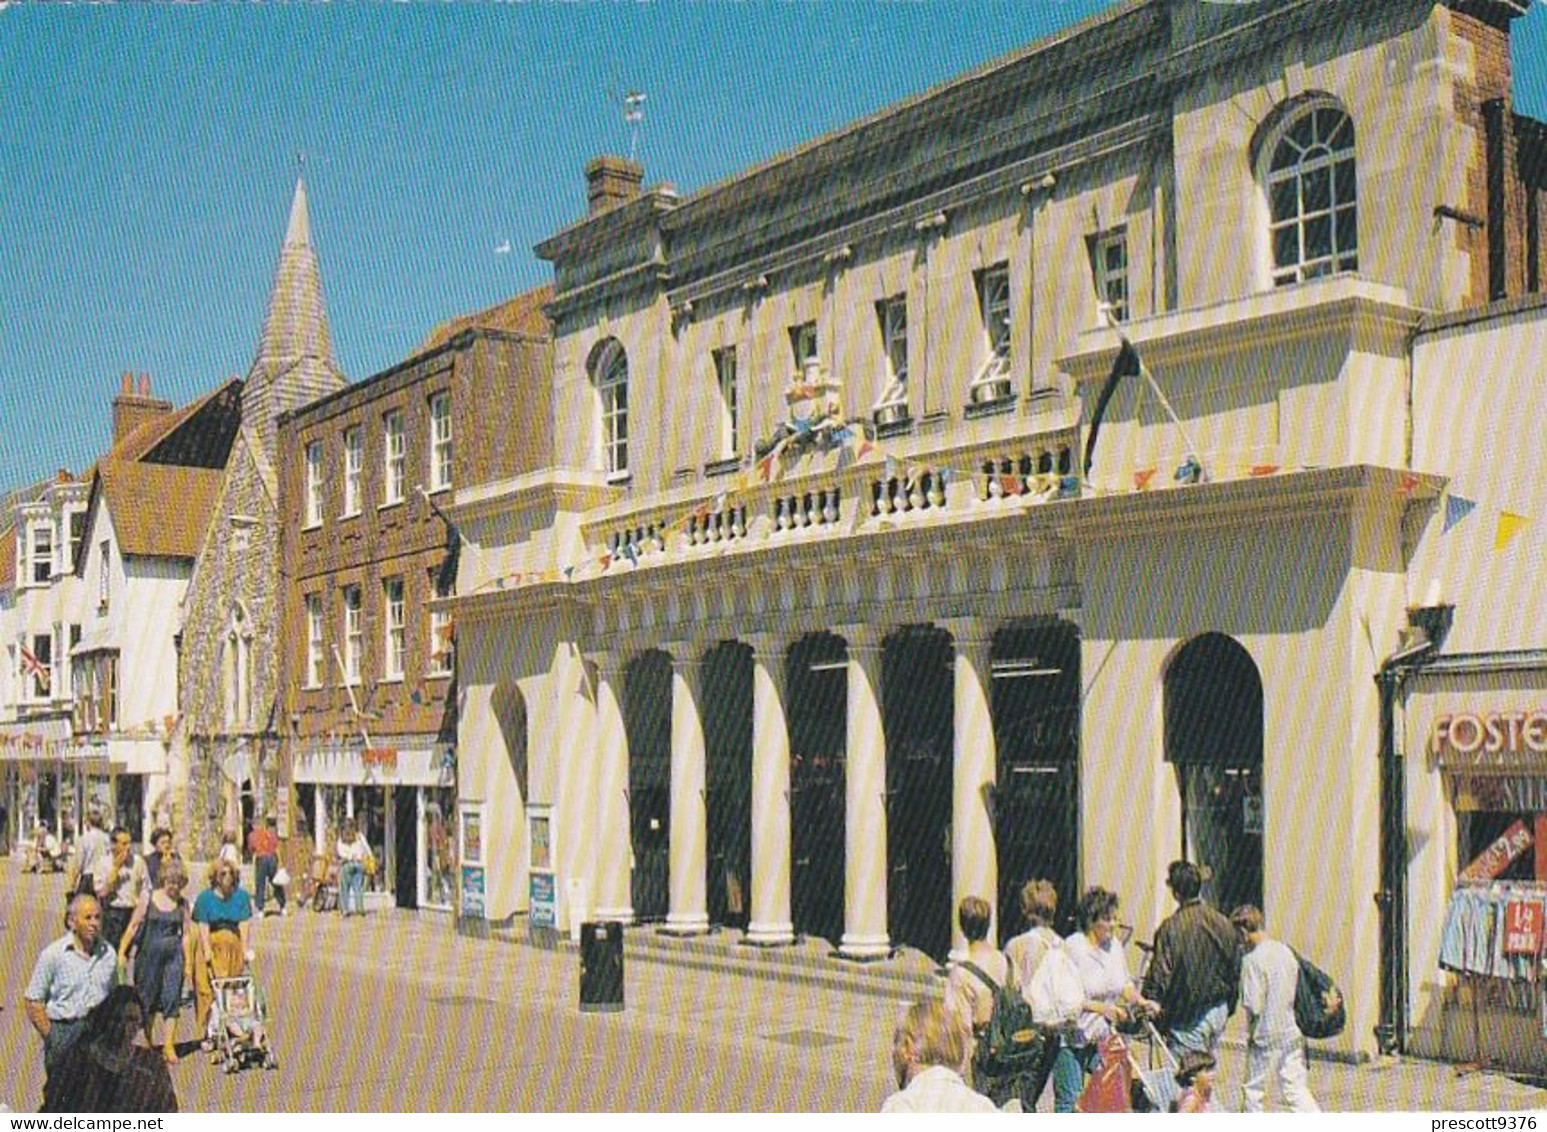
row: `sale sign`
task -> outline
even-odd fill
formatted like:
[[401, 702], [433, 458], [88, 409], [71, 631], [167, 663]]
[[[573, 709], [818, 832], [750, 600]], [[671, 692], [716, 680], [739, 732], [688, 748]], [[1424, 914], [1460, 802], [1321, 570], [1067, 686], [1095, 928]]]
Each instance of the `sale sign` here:
[[1533, 837], [1523, 821], [1517, 820], [1460, 874], [1460, 880], [1493, 880], [1533, 844]]
[[1541, 953], [1543, 944], [1543, 907], [1538, 901], [1512, 900], [1505, 904], [1503, 954], [1508, 955], [1519, 955], [1536, 956]]

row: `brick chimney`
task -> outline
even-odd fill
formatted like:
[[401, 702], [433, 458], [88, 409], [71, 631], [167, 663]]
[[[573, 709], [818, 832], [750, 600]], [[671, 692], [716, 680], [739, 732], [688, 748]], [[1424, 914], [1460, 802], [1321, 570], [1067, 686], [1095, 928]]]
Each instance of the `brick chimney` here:
[[619, 157], [603, 155], [591, 160], [584, 168], [587, 188], [588, 215], [594, 215], [639, 197], [643, 174], [643, 166]]
[[149, 374], [139, 373], [137, 387], [134, 374], [126, 371], [122, 375], [120, 392], [112, 399], [112, 440], [115, 445], [131, 432], [142, 424], [172, 411], [173, 407], [170, 402], [152, 398]]

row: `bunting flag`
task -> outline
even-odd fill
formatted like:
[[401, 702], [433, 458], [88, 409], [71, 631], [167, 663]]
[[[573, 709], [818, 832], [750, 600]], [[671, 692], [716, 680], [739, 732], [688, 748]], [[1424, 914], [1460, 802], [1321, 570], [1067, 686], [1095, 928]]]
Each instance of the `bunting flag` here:
[[1141, 491], [1147, 490], [1157, 470], [1155, 467], [1151, 467], [1133, 472], [1133, 478], [1136, 490]]
[[1418, 477], [1410, 473], [1407, 473], [1402, 476], [1397, 490], [1397, 494], [1405, 496], [1411, 493], [1418, 485], [1420, 481]]
[[622, 554], [631, 564], [637, 568], [639, 564], [637, 551], [631, 542], [625, 542], [622, 547]]
[[1493, 549], [1497, 552], [1503, 549], [1521, 530], [1529, 521], [1527, 517], [1508, 511], [1501, 511], [1498, 519]]
[[605, 571], [609, 568], [612, 561], [612, 555], [609, 553], [605, 553], [600, 556], [599, 562], [601, 570]]
[[416, 705], [422, 705], [423, 699], [422, 694], [417, 688], [411, 693], [410, 698], [411, 702]]
[[1470, 514], [1476, 506], [1475, 501], [1450, 493], [1446, 498], [1446, 505], [1441, 534], [1446, 534]]
[[1253, 477], [1258, 477], [1269, 476], [1277, 473], [1280, 469], [1279, 465], [1273, 465], [1263, 464], [1261, 465], [1253, 465], [1248, 468], [1248, 476]]
[[1122, 344], [1111, 371], [1098, 396], [1091, 420], [1083, 461], [1084, 476], [1088, 479], [1101, 423], [1109, 403], [1121, 379], [1139, 376], [1142, 364], [1138, 353], [1128, 338], [1120, 333]]
[[569, 565], [563, 568], [563, 574], [566, 581], [572, 581], [576, 568], [574, 565]]
[[862, 436], [857, 458], [862, 461], [875, 447], [868, 438]]
[[1000, 478], [1001, 488], [1006, 496], [1021, 496], [1024, 492], [1024, 485], [1020, 477], [1014, 474], [1002, 474]]

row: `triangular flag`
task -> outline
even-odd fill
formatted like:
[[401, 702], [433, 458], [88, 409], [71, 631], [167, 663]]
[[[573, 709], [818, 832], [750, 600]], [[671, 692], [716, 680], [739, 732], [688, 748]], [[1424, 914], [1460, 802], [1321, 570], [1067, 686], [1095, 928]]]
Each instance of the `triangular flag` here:
[[631, 562], [634, 566], [638, 567], [638, 557], [636, 549], [630, 541], [623, 544], [622, 551], [623, 556]]
[[867, 438], [863, 438], [859, 446], [858, 457], [861, 460], [875, 448]]
[[1418, 485], [1420, 481], [1417, 476], [1407, 473], [1402, 476], [1398, 488], [1398, 494], [1403, 495], [1410, 494]]
[[605, 571], [609, 568], [612, 560], [612, 555], [609, 553], [604, 553], [600, 558], [599, 562], [602, 570]]
[[1151, 467], [1133, 472], [1133, 478], [1136, 490], [1142, 491], [1147, 490], [1156, 472], [1157, 468]]
[[573, 565], [568, 565], [562, 570], [566, 581], [572, 580], [576, 567]]
[[1494, 551], [1502, 550], [1520, 531], [1529, 521], [1527, 517], [1507, 511], [1501, 511], [1498, 520], [1494, 545]]
[[1454, 494], [1449, 494], [1446, 499], [1446, 508], [1442, 526], [1442, 535], [1448, 532], [1465, 518], [1476, 506], [1476, 502]]
[[1024, 485], [1020, 476], [1013, 474], [1002, 474], [1000, 478], [1002, 490], [1006, 496], [1021, 496], [1024, 492]]
[[1279, 465], [1263, 465], [1251, 465], [1248, 470], [1248, 475], [1252, 477], [1257, 477], [1273, 475], [1279, 471]]

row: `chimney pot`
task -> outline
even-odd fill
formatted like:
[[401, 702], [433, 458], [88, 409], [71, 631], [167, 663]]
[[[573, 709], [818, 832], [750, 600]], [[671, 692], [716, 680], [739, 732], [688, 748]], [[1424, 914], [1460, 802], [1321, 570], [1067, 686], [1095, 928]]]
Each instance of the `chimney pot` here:
[[150, 379], [148, 374], [142, 372], [139, 376], [138, 394], [142, 397], [150, 397]]
[[595, 158], [586, 164], [584, 171], [587, 187], [588, 215], [592, 215], [628, 202], [639, 196], [644, 171], [641, 165], [616, 156], [604, 155]]
[[123, 371], [121, 379], [121, 394], [125, 396], [133, 395], [133, 374], [128, 371]]

